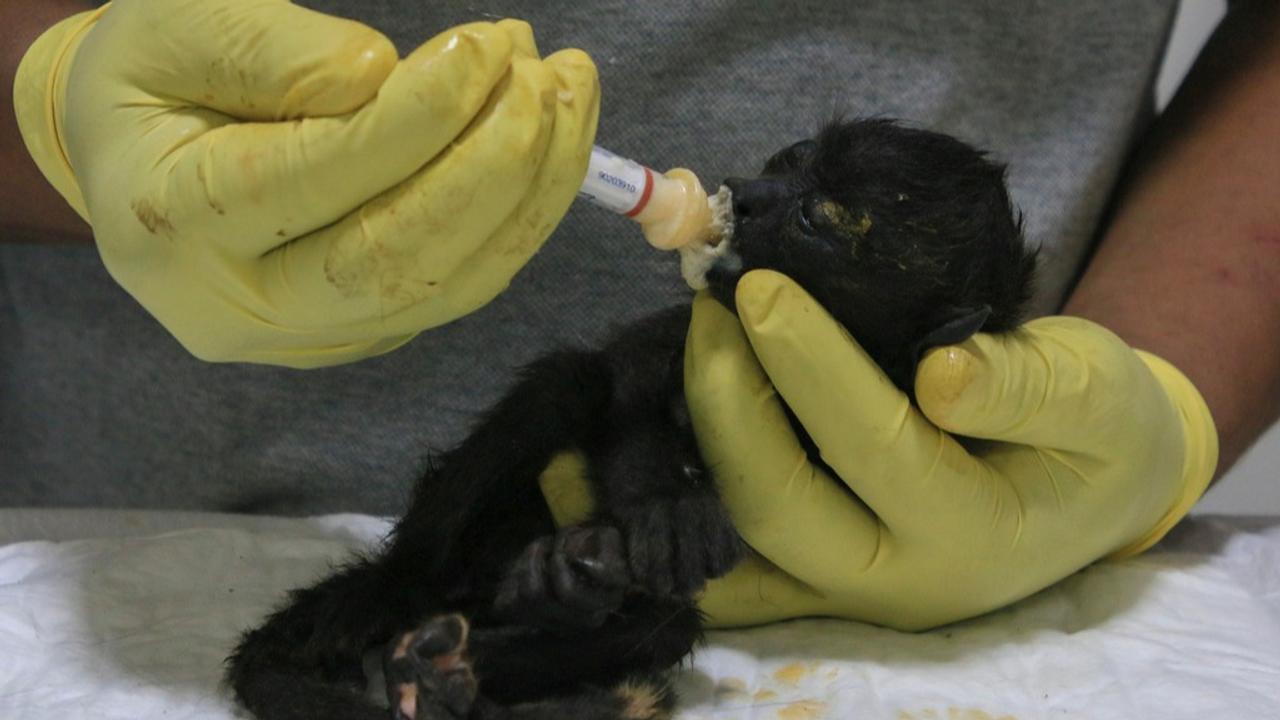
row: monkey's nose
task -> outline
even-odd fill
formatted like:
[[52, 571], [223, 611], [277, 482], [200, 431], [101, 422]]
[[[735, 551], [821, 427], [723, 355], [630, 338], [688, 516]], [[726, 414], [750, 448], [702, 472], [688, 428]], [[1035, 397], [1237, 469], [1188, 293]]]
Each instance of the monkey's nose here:
[[787, 183], [783, 180], [772, 178], [757, 178], [753, 179], [735, 178], [728, 178], [723, 182], [732, 192], [733, 210], [735, 219], [759, 218], [784, 202], [790, 193]]

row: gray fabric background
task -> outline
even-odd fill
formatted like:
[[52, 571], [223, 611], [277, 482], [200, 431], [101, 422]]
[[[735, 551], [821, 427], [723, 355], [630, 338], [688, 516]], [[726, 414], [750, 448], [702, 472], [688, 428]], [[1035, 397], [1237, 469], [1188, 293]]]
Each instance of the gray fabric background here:
[[[190, 357], [107, 276], [92, 248], [0, 244], [0, 505], [151, 507], [289, 513], [333, 511], [396, 512], [428, 452], [457, 442], [476, 413], [500, 395], [515, 368], [556, 343], [593, 343], [609, 326], [688, 299], [673, 258], [649, 249], [628, 223], [584, 204], [574, 208], [543, 250], [497, 301], [459, 322], [426, 333], [393, 354], [350, 366], [302, 372], [261, 366], [203, 364]], [[531, 20], [543, 52], [566, 46], [583, 47], [599, 64], [603, 93], [598, 143], [658, 168], [690, 166], [710, 185], [723, 176], [749, 174], [772, 150], [808, 134], [834, 113], [894, 116], [975, 142], [1011, 165], [1010, 183], [1032, 241], [1043, 246], [1045, 265], [1036, 311], [1055, 309], [1093, 235], [1131, 141], [1147, 120], [1151, 86], [1175, 9], [1174, 0], [984, 2], [977, 0], [863, 0], [840, 2], [694, 2], [670, 0], [582, 2], [324, 1], [303, 4], [367, 21], [390, 35], [403, 51], [456, 22], [511, 16]]]

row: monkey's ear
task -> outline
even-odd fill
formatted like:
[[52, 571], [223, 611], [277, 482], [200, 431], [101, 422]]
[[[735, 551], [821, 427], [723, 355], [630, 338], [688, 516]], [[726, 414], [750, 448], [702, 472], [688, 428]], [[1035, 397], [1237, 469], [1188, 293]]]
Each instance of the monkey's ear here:
[[920, 340], [915, 349], [915, 355], [917, 359], [926, 351], [934, 347], [957, 344], [967, 339], [979, 331], [992, 312], [991, 306], [985, 304], [977, 308], [969, 307], [955, 308], [940, 326], [926, 333]]
[[961, 343], [979, 331], [993, 311], [991, 307], [985, 304], [977, 307], [962, 307], [954, 308], [943, 314], [940, 325], [922, 336], [911, 350], [911, 354], [904, 359], [908, 372], [901, 376], [887, 370], [894, 381], [915, 402], [913, 378], [919, 362], [925, 352], [931, 348]]

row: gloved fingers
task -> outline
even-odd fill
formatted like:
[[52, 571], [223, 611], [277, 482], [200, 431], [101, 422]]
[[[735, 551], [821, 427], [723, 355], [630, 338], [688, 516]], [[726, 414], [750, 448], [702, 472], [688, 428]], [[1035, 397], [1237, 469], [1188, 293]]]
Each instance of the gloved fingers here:
[[531, 25], [524, 21], [509, 18], [500, 20], [496, 23], [497, 27], [506, 33], [512, 44], [512, 50], [514, 54], [535, 59], [540, 57]]
[[[595, 132], [599, 106], [599, 86], [594, 64], [583, 52], [563, 49], [541, 62], [555, 77], [553, 115], [544, 118], [544, 126], [550, 129], [550, 137], [536, 173], [516, 207], [494, 233], [470, 254], [455, 263], [455, 268], [440, 283], [435, 294], [419, 302], [405, 305], [401, 312], [388, 312], [380, 319], [383, 332], [413, 332], [448, 321], [477, 309], [501, 292], [552, 232], [576, 196], [586, 169]], [[518, 27], [528, 27], [523, 23], [514, 23]]]
[[[156, 208], [163, 201], [168, 222], [180, 231], [199, 225], [231, 255], [244, 259], [256, 258], [283, 244], [336, 222], [375, 196], [398, 184], [438, 158], [489, 107], [490, 126], [495, 119], [516, 128], [541, 129], [537, 123], [526, 121], [527, 113], [538, 113], [541, 89], [533, 94], [495, 90], [511, 64], [511, 44], [507, 32], [491, 24], [481, 23], [454, 28], [433, 38], [396, 65], [375, 98], [354, 114], [271, 123], [230, 123], [201, 134], [194, 142], [186, 138], [185, 117], [169, 120], [177, 152], [164, 145], [155, 146], [154, 154], [167, 156], [165, 201], [147, 199]], [[525, 70], [514, 84], [523, 89], [534, 74]], [[412, 232], [418, 240], [432, 232], [432, 227], [420, 227]], [[474, 186], [480, 168], [474, 168], [465, 177]], [[517, 146], [511, 148], [512, 160], [526, 159]], [[492, 109], [499, 100], [504, 110], [495, 116]], [[301, 238], [301, 244], [315, 244], [312, 238]], [[549, 83], [539, 79], [533, 83], [541, 88]], [[154, 132], [147, 142], [161, 142]]]
[[732, 571], [724, 577], [709, 581], [705, 590], [698, 598], [699, 609], [706, 615], [707, 626], [714, 628], [744, 627], [800, 617], [831, 614], [833, 604], [816, 591], [758, 555], [750, 554]]
[[953, 439], [930, 424], [880, 370], [862, 348], [808, 294], [783, 275], [770, 271], [753, 271], [740, 279], [736, 293], [739, 316], [755, 353], [771, 381], [821, 451], [823, 459], [892, 531], [932, 531], [936, 513], [964, 511], [974, 507], [970, 502], [990, 482], [990, 472]]
[[[850, 491], [813, 466], [796, 438], [768, 378], [757, 362], [738, 321], [705, 292], [695, 298], [685, 357], [686, 394], [701, 453], [713, 473], [721, 496], [741, 537], [758, 552], [811, 586], [826, 587], [870, 566], [885, 546], [884, 527]], [[830, 549], [840, 557], [834, 563], [830, 552], [818, 552], [818, 548]]]
[[[505, 223], [444, 281], [440, 301], [448, 305], [443, 315], [457, 317], [483, 306], [509, 285], [511, 279], [529, 260], [554, 230], [576, 197], [586, 172], [597, 124], [599, 105], [599, 87], [595, 66], [586, 54], [577, 50], [563, 50], [548, 56], [545, 63], [556, 76], [556, 101], [554, 126], [549, 144], [528, 192]], [[418, 310], [415, 306], [393, 319], [396, 327], [415, 326], [429, 319], [414, 317]], [[438, 315], [442, 311], [432, 310], [431, 315]]]
[[210, 108], [239, 119], [268, 121], [348, 113], [372, 99], [397, 61], [396, 49], [384, 35], [363, 24], [306, 9], [283, 0], [171, 0], [161, 3], [144, 0], [118, 0], [102, 20], [102, 24], [129, 23], [128, 31], [114, 35], [145, 46], [147, 62], [138, 62], [139, 86], [159, 96], [191, 105]]
[[916, 395], [922, 411], [941, 428], [959, 434], [1072, 452], [1093, 454], [1112, 445], [1119, 425], [1130, 425], [1149, 412], [1146, 407], [1118, 408], [1129, 397], [1158, 397], [1138, 393], [1143, 383], [1154, 382], [1128, 346], [1104, 328], [1080, 318], [1047, 317], [1031, 321], [1018, 331], [1001, 335], [978, 334], [960, 345], [933, 349], [921, 360], [916, 379]]
[[587, 522], [594, 510], [594, 502], [587, 479], [588, 473], [585, 458], [575, 450], [557, 454], [538, 477], [539, 487], [558, 528]]
[[[264, 311], [278, 324], [296, 328], [349, 326], [353, 336], [365, 337], [372, 332], [399, 334], [446, 322], [458, 316], [445, 292], [444, 282], [507, 220], [531, 186], [552, 133], [556, 99], [555, 81], [549, 68], [540, 61], [517, 57], [486, 105], [449, 150], [407, 180], [360, 207], [337, 223], [271, 252], [257, 263], [258, 280], [251, 285], [261, 293]], [[412, 306], [413, 316], [401, 322], [393, 317]]]
[[[224, 361], [249, 362], [302, 369], [325, 367], [354, 362], [388, 353], [402, 346], [417, 335], [412, 334], [391, 336], [337, 343], [328, 342], [329, 338], [317, 339], [315, 333], [297, 333], [290, 337], [293, 343], [281, 343], [280, 334], [269, 327], [263, 327], [264, 332], [226, 333], [226, 337], [209, 339], [188, 335], [175, 335], [192, 354], [200, 359], [213, 362]], [[254, 322], [253, 318], [244, 318], [248, 322]]]

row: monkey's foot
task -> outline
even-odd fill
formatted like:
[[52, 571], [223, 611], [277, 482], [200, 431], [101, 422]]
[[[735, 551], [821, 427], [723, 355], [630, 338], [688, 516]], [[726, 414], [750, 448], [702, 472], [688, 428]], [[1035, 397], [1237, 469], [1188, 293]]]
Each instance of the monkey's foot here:
[[624, 554], [621, 533], [614, 527], [594, 525], [562, 527], [554, 536], [545, 536], [530, 543], [508, 570], [499, 585], [493, 606], [495, 614], [507, 621], [557, 631], [578, 631], [602, 626], [609, 614], [621, 606], [630, 579]]
[[461, 720], [469, 715], [477, 693], [477, 682], [466, 654], [469, 625], [460, 614], [435, 617], [416, 630], [402, 635], [389, 644], [384, 660], [387, 693], [393, 720]]

